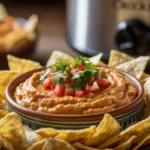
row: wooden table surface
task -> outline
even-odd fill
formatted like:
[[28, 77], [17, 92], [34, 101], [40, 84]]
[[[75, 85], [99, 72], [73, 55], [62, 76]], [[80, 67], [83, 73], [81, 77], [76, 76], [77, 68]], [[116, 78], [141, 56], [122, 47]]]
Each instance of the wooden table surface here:
[[39, 6], [41, 5], [36, 6], [32, 5], [24, 5], [20, 7], [21, 6], [18, 6], [12, 5], [7, 7], [8, 10], [11, 15], [20, 17], [27, 18], [32, 14], [36, 13], [39, 17], [39, 22], [38, 27], [39, 33], [39, 37], [35, 53], [34, 54], [32, 58], [31, 56], [32, 59], [41, 62], [43, 66], [44, 65], [48, 59], [51, 54], [53, 50], [58, 50], [63, 51], [73, 56], [75, 56], [79, 55], [79, 53], [71, 48], [68, 44], [67, 42], [66, 33], [66, 21], [65, 14], [66, 14], [65, 10], [65, 6], [55, 6], [53, 7], [49, 5]]

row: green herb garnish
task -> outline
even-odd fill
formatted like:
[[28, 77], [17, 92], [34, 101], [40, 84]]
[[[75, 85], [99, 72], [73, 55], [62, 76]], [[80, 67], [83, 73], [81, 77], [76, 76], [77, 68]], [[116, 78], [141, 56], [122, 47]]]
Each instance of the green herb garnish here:
[[58, 85], [64, 84], [66, 80], [66, 75], [65, 77], [62, 73], [58, 73], [58, 75], [57, 73], [53, 79], [53, 83], [56, 84], [60, 84]]
[[[52, 80], [54, 84], [60, 84], [58, 85], [65, 84], [67, 79], [68, 79], [71, 81], [68, 86], [76, 90], [82, 89], [86, 88], [84, 87], [94, 79], [92, 78], [98, 77], [102, 78], [104, 76], [104, 72], [97, 69], [96, 65], [90, 62], [89, 58], [85, 57], [74, 58], [74, 62], [71, 66], [67, 61], [67, 60], [60, 59], [57, 63], [51, 66], [51, 68], [46, 69], [46, 71], [42, 73], [40, 79], [40, 83], [42, 83], [43, 82], [50, 71], [52, 69], [56, 70], [51, 72], [51, 73], [53, 77], [53, 80]], [[76, 69], [75, 70], [74, 74], [71, 73], [72, 69]], [[80, 71], [80, 67], [84, 69], [83, 70], [81, 69]]]
[[62, 72], [67, 68], [65, 67], [69, 66], [69, 62], [68, 64], [67, 60], [61, 59], [55, 64], [51, 66], [57, 70], [55, 71], [62, 71]]
[[48, 74], [50, 72], [51, 68], [47, 68], [43, 73], [42, 71], [39, 81], [40, 83], [44, 83], [43, 82]]

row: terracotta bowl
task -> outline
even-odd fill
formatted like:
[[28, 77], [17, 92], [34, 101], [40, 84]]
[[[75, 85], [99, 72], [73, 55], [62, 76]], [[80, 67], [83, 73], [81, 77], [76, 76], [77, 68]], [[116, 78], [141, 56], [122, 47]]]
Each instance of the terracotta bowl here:
[[[34, 51], [36, 46], [37, 40], [37, 36], [36, 39], [33, 41], [29, 43], [23, 45], [17, 48], [11, 49], [8, 51], [4, 50], [0, 51], [0, 61], [1, 59], [0, 64], [0, 69], [4, 69], [8, 68], [7, 57], [8, 54], [15, 55], [13, 56], [28, 58]], [[22, 18], [17, 18], [20, 24], [23, 25], [25, 24], [27, 20]]]
[[[10, 83], [7, 87], [6, 92], [6, 97], [8, 102], [9, 110], [18, 113], [21, 117], [24, 123], [30, 126], [35, 129], [42, 127], [50, 127], [66, 129], [75, 129], [84, 128], [92, 125], [96, 125], [100, 122], [104, 115], [104, 113], [91, 114], [85, 115], [60, 115], [50, 114], [39, 112], [34, 111], [23, 107], [17, 104], [13, 96], [13, 94], [17, 86], [28, 78], [34, 73], [43, 70], [43, 68], [39, 69], [37, 69], [26, 73], [18, 77], [11, 82]], [[130, 103], [120, 108], [107, 112], [108, 113], [115, 117], [120, 123], [123, 128], [132, 123], [139, 120], [141, 116], [144, 106], [144, 100], [143, 102], [144, 96], [144, 91], [143, 87], [137, 79], [129, 74], [125, 72], [120, 70], [120, 73], [128, 78], [136, 88], [138, 91], [137, 97]]]

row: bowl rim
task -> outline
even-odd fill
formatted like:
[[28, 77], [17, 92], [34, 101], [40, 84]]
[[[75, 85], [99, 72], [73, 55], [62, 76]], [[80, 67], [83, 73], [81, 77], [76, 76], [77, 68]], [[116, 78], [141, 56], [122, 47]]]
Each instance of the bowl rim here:
[[[138, 94], [137, 97], [128, 104], [117, 109], [101, 113], [87, 114], [73, 115], [69, 115], [51, 114], [45, 113], [32, 110], [29, 109], [21, 106], [16, 102], [15, 101], [12, 94], [13, 92], [20, 83], [23, 82], [33, 74], [33, 73], [41, 71], [45, 69], [47, 67], [44, 67], [27, 72], [17, 77], [9, 83], [7, 87], [5, 92], [6, 94], [6, 98], [8, 105], [18, 112], [23, 114], [42, 119], [49, 120], [60, 120], [60, 119], [64, 120], [81, 119], [79, 120], [90, 118], [100, 118], [106, 113], [108, 113], [112, 115], [113, 116], [122, 115], [125, 113], [129, 112], [134, 109], [141, 104], [144, 98], [144, 89], [143, 85], [139, 82], [139, 80], [134, 77], [130, 74], [126, 72], [112, 67], [97, 65], [97, 67], [113, 68], [114, 69], [119, 71], [120, 73], [128, 78], [136, 88], [138, 90]], [[14, 84], [18, 84], [14, 87], [13, 86]]]

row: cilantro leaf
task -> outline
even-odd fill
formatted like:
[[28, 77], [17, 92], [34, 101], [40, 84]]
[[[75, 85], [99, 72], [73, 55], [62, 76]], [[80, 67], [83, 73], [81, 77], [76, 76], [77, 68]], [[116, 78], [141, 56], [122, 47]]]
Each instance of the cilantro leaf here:
[[94, 70], [85, 70], [81, 72], [76, 72], [73, 76], [72, 78], [71, 87], [77, 90], [82, 89], [92, 80], [93, 76], [94, 73], [95, 75], [96, 71]]
[[40, 83], [44, 83], [43, 82], [48, 74], [50, 72], [51, 68], [47, 68], [43, 73], [42, 71], [39, 81]]
[[57, 69], [55, 70], [58, 71], [62, 71], [62, 73], [69, 64], [67, 61], [68, 60], [61, 59], [55, 64], [51, 66]]
[[53, 83], [56, 84], [60, 84], [58, 85], [63, 84], [64, 84], [66, 80], [66, 78], [62, 73], [58, 73], [58, 75], [57, 73], [53, 79]]
[[71, 69], [69, 65], [68, 67], [66, 67], [64, 71], [65, 71], [68, 77], [71, 77]]
[[82, 64], [84, 67], [86, 63], [86, 61], [89, 61], [89, 58], [85, 57], [78, 57], [80, 58], [75, 58], [74, 61], [73, 65], [72, 65], [75, 69], [78, 65]]

